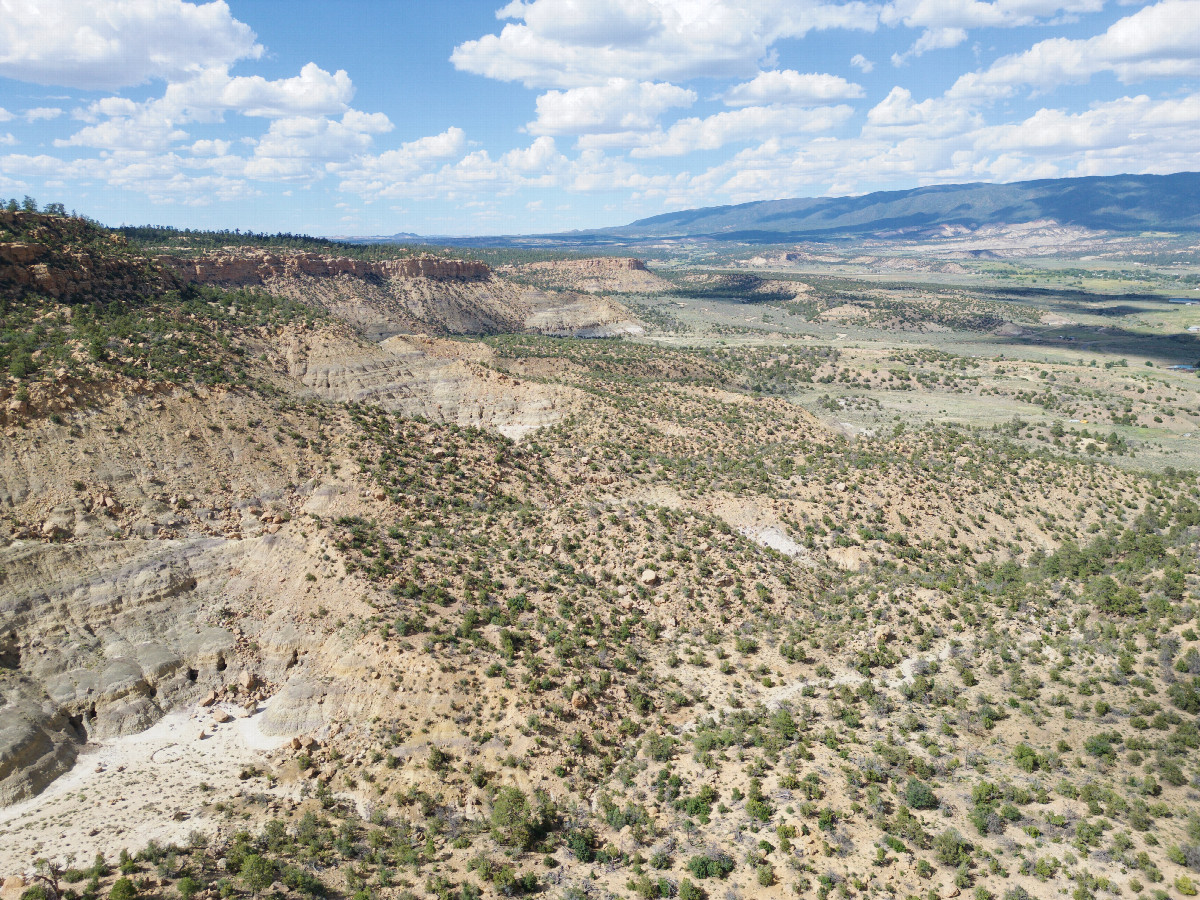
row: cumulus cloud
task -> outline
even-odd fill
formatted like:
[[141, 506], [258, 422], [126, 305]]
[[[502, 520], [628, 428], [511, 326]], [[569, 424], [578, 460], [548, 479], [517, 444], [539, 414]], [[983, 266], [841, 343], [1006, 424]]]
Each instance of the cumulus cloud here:
[[1026, 155], [1068, 155], [1083, 152], [1092, 156], [1116, 152], [1122, 156], [1141, 156], [1145, 162], [1156, 161], [1160, 153], [1167, 148], [1181, 149], [1200, 140], [1200, 93], [1183, 97], [1156, 101], [1145, 95], [1126, 97], [1095, 105], [1086, 111], [1072, 113], [1059, 109], [1042, 109], [1019, 123], [988, 127], [978, 130], [973, 142], [976, 149], [983, 152], [1018, 153]]
[[985, 70], [964, 74], [948, 92], [948, 96], [990, 99], [1010, 96], [1021, 86], [1034, 85], [1042, 91], [1063, 84], [1085, 82], [1098, 73], [1111, 72], [1122, 82], [1129, 83], [1156, 77], [1200, 77], [1200, 0], [1162, 0], [1114, 23], [1104, 33], [1087, 39], [1052, 38], [1038, 43], [1026, 51], [1001, 58]]
[[850, 59], [850, 64], [861, 71], [865, 74], [869, 74], [874, 68], [874, 63], [859, 52]]
[[828, 102], [862, 97], [864, 92], [861, 86], [835, 75], [814, 73], [802, 74], [794, 70], [773, 70], [759, 73], [753, 80], [735, 86], [725, 93], [723, 100], [729, 106], [795, 105], [800, 106], [819, 105]]
[[667, 83], [639, 82], [631, 79], [611, 78], [603, 84], [559, 91], [549, 91], [539, 96], [536, 101], [537, 119], [526, 126], [529, 132], [540, 135], [558, 135], [625, 132], [652, 129], [663, 112], [670, 108], [691, 106], [697, 99], [696, 92]]
[[923, 28], [923, 32], [907, 51], [892, 55], [892, 63], [898, 67], [911, 58], [933, 50], [956, 47], [966, 41], [969, 29], [985, 27], [1016, 27], [1035, 24], [1059, 17], [1099, 11], [1103, 8], [1104, 0], [991, 0], [892, 0], [880, 10], [880, 22], [890, 26], [902, 25], [912, 28]]
[[341, 177], [340, 189], [365, 196], [427, 200], [478, 201], [481, 197], [510, 195], [522, 187], [549, 187], [563, 183], [570, 163], [558, 150], [552, 137], [539, 136], [528, 147], [511, 150], [496, 159], [485, 150], [467, 151], [466, 135], [460, 128], [451, 128], [441, 134], [406, 143], [399, 148], [376, 155], [364, 155], [330, 169]]
[[[190, 137], [183, 124], [219, 122], [226, 111], [247, 116], [313, 122], [341, 114], [341, 122], [329, 121], [325, 134], [339, 134], [343, 146], [362, 144], [364, 136], [388, 132], [393, 126], [383, 113], [367, 114], [347, 106], [355, 90], [345, 70], [332, 74], [309, 62], [296, 77], [274, 80], [257, 77], [232, 77], [223, 69], [208, 69], [187, 80], [166, 86], [163, 96], [139, 103], [123, 97], [105, 97], [76, 112], [76, 117], [90, 124], [66, 139], [55, 141], [58, 146], [160, 150]], [[270, 130], [265, 138], [268, 147], [279, 142]]]
[[294, 78], [268, 80], [258, 76], [230, 77], [224, 69], [209, 69], [191, 79], [169, 85], [163, 97], [163, 104], [182, 113], [191, 110], [232, 110], [244, 115], [269, 118], [293, 115], [334, 115], [345, 111], [354, 94], [354, 87], [347, 71], [341, 70], [331, 74], [309, 61]]
[[311, 181], [323, 176], [326, 163], [341, 161], [365, 152], [372, 146], [372, 136], [391, 130], [392, 125], [383, 113], [367, 114], [350, 109], [339, 121], [317, 116], [296, 116], [273, 120], [267, 133], [256, 143], [253, 156], [246, 162], [244, 173], [249, 178], [286, 181]]
[[39, 107], [26, 110], [23, 114], [23, 118], [30, 123], [55, 119], [63, 114], [63, 110], [55, 107]]
[[911, 92], [896, 85], [880, 103], [868, 111], [866, 123], [863, 130], [865, 136], [892, 139], [910, 134], [932, 138], [964, 133], [982, 124], [982, 116], [967, 104], [943, 98], [930, 98], [920, 102], [914, 101]]
[[882, 7], [879, 19], [886, 25], [900, 25], [936, 29], [956, 28], [965, 29], [984, 27], [1015, 27], [1034, 24], [1065, 14], [1072, 15], [1100, 11], [1104, 6], [1103, 0], [994, 0], [987, 2], [980, 0], [893, 0]]
[[103, 157], [67, 160], [43, 154], [35, 156], [20, 154], [0, 155], [0, 175], [18, 179], [56, 179], [66, 181], [97, 181], [115, 188], [137, 191], [156, 203], [178, 203], [186, 205], [207, 205], [217, 201], [232, 201], [257, 196], [259, 192], [243, 179], [222, 174], [207, 174], [202, 170], [206, 164], [204, 160], [189, 160], [172, 153], [154, 154], [117, 150]]
[[106, 150], [121, 149], [145, 151], [165, 150], [172, 145], [187, 138], [187, 132], [177, 127], [170, 120], [152, 116], [114, 118], [83, 128], [68, 138], [55, 140], [55, 147], [88, 147]]
[[650, 136], [630, 153], [641, 158], [682, 155], [699, 150], [714, 150], [731, 143], [763, 140], [769, 137], [827, 131], [842, 125], [854, 112], [848, 105], [804, 109], [780, 106], [746, 107], [701, 118], [695, 117], [679, 120], [663, 133]]
[[952, 48], [964, 42], [968, 37], [966, 29], [955, 27], [940, 27], [925, 30], [915, 43], [905, 53], [896, 53], [892, 55], [891, 60], [894, 66], [903, 66], [911, 57], [920, 56], [931, 50]]
[[102, 4], [73, 0], [43, 0], [37, 3], [10, 2], [0, 4], [0, 76], [41, 84], [79, 88], [112, 90], [156, 79], [179, 79], [207, 67], [231, 65], [236, 60], [261, 57], [263, 51], [250, 27], [235, 19], [223, 0], [199, 5], [178, 0], [108, 0]]
[[836, 4], [812, 0], [758, 0], [754, 3], [719, 0], [536, 0], [511, 3], [501, 10], [501, 17], [509, 20], [499, 32], [457, 45], [450, 58], [458, 69], [505, 81], [519, 81], [532, 88], [566, 88], [593, 85], [615, 78], [676, 82], [696, 77], [745, 77], [753, 74], [774, 43], [785, 38], [799, 38], [814, 30], [837, 28], [873, 30], [877, 21], [876, 6], [859, 0]]

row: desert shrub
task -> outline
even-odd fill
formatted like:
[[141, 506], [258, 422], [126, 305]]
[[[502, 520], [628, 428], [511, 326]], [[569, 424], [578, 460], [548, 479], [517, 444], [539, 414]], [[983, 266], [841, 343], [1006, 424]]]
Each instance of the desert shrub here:
[[[1049, 767], [1046, 759], [1038, 754], [1029, 745], [1021, 742], [1014, 749], [1014, 760], [1018, 767], [1026, 772], [1031, 773], [1039, 769], [1045, 769]], [[1098, 714], [1102, 714], [1097, 707]]]
[[943, 865], [950, 867], [956, 867], [962, 863], [969, 861], [973, 846], [954, 828], [948, 828], [933, 839], [933, 847], [936, 859]]
[[928, 810], [937, 808], [939, 804], [938, 799], [929, 785], [915, 778], [910, 778], [905, 789], [905, 801], [908, 806], [914, 809]]
[[249, 889], [255, 893], [259, 893], [267, 889], [275, 880], [278, 869], [275, 863], [268, 858], [257, 854], [250, 854], [245, 857], [240, 868], [239, 873]]
[[732, 857], [722, 851], [717, 850], [701, 855], [692, 856], [687, 865], [689, 872], [698, 879], [703, 879], [712, 877], [725, 878], [735, 867], [735, 863]]

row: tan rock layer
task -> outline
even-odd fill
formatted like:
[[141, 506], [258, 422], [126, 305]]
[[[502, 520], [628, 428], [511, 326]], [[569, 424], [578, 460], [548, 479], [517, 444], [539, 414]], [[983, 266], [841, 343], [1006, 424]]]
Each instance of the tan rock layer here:
[[237, 253], [217, 253], [195, 258], [160, 256], [157, 261], [183, 281], [244, 286], [264, 283], [270, 279], [305, 275], [322, 277], [347, 276], [362, 278], [427, 278], [439, 280], [486, 280], [492, 273], [486, 264], [475, 261], [424, 256], [404, 259], [377, 261], [356, 260], [343, 257], [329, 257], [307, 252], [291, 253], [275, 253], [264, 251], [241, 251]]

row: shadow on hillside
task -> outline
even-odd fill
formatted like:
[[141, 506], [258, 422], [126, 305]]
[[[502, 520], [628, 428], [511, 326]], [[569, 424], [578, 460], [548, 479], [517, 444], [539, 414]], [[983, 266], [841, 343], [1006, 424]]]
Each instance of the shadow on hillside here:
[[1150, 359], [1159, 365], [1197, 365], [1200, 361], [1200, 334], [1181, 332], [1166, 334], [1144, 334], [1113, 327], [1099, 329], [1074, 326], [1067, 328], [1046, 328], [1015, 336], [993, 336], [991, 342], [998, 346], [1011, 346], [1074, 349], [1116, 358]]

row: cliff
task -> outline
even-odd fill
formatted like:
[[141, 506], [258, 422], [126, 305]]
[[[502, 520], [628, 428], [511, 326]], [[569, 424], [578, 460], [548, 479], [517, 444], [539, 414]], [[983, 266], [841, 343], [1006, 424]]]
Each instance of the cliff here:
[[582, 291], [590, 293], [648, 293], [670, 289], [670, 284], [649, 270], [643, 261], [635, 258], [599, 257], [595, 258], [546, 261], [528, 264], [507, 270], [522, 280], [546, 289]]
[[302, 252], [296, 253], [277, 253], [266, 251], [242, 251], [235, 253], [218, 253], [195, 258], [160, 256], [158, 262], [183, 281], [241, 286], [264, 284], [274, 279], [303, 276], [324, 277], [348, 276], [358, 278], [425, 278], [437, 280], [481, 281], [491, 277], [491, 269], [482, 262], [428, 256], [382, 261], [367, 261]]

